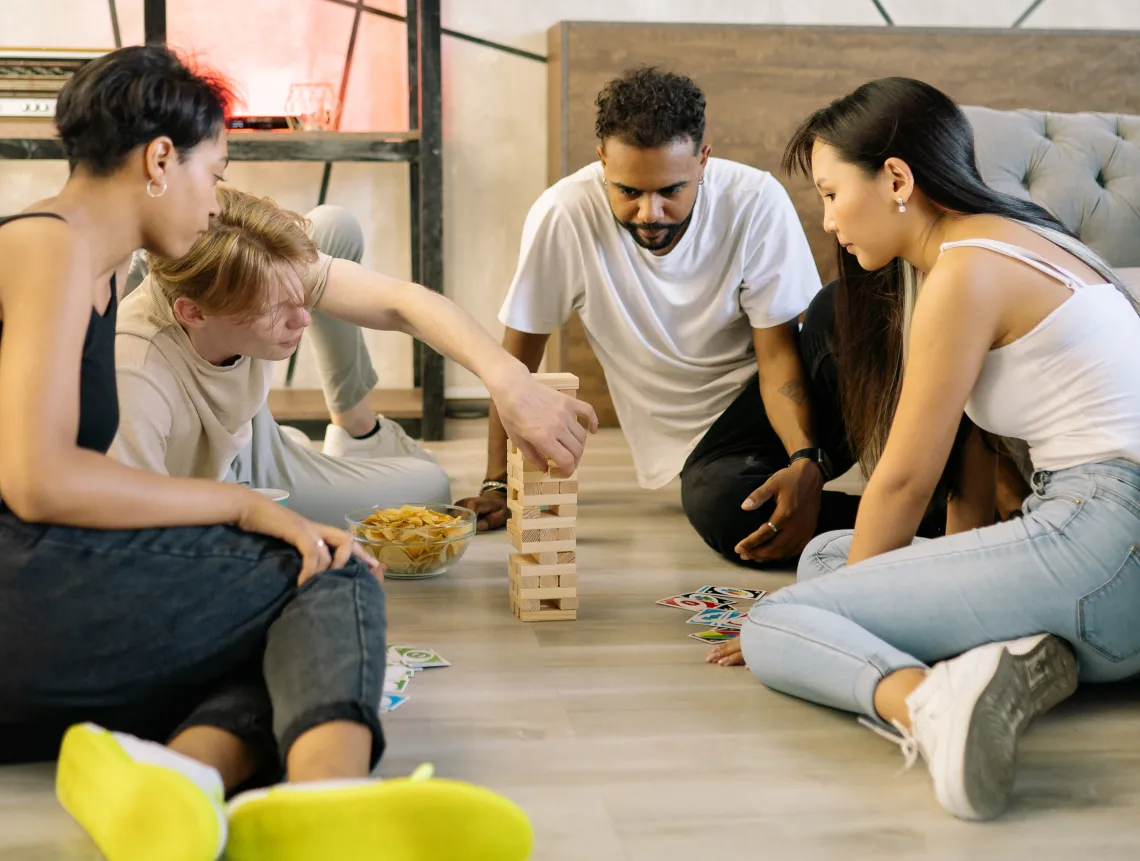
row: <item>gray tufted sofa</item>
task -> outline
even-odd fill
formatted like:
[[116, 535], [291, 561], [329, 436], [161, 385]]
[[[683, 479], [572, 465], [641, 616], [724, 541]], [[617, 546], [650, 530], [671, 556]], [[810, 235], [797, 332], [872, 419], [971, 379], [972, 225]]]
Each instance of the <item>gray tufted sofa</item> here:
[[1045, 207], [1118, 271], [1133, 290], [1140, 289], [1140, 116], [1097, 114], [1063, 114], [1028, 110], [1002, 111], [980, 107], [963, 108], [974, 128], [979, 168], [987, 184], [1000, 191], [1033, 201]]

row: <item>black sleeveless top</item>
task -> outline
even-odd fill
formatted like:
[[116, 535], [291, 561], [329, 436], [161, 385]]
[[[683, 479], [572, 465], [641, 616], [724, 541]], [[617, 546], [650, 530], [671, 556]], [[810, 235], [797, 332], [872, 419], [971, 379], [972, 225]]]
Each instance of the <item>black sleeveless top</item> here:
[[[117, 287], [115, 277], [111, 276], [111, 300], [102, 316], [92, 309], [84, 343], [81, 366], [79, 423], [77, 437], [77, 446], [106, 454], [117, 432], [119, 418], [114, 353], [114, 344], [117, 310]], [[27, 213], [0, 218], [0, 228], [8, 222], [29, 217], [48, 217], [66, 220], [53, 213]], [[0, 318], [0, 338], [2, 338], [4, 321]]]

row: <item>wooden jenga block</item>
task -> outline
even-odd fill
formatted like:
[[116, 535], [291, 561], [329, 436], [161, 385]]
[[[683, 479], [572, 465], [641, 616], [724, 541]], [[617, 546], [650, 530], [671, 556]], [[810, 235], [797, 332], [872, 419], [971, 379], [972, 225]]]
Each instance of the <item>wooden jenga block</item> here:
[[534, 379], [549, 387], [558, 390], [572, 390], [577, 391], [579, 384], [579, 380], [576, 375], [569, 373], [536, 373], [532, 375]]
[[561, 610], [577, 610], [579, 607], [579, 600], [577, 596], [569, 597], [557, 599], [558, 603], [558, 608]]
[[562, 561], [561, 557], [565, 554], [554, 551], [548, 551], [530, 554], [542, 565], [552, 565], [557, 564]]
[[559, 481], [559, 493], [564, 494], [578, 494], [578, 481]]
[[[512, 553], [509, 564], [512, 577], [537, 578], [548, 575], [553, 575], [557, 576], [575, 574], [577, 569], [575, 562], [561, 563], [554, 561], [544, 563], [533, 554]], [[534, 584], [537, 588], [538, 583], [536, 579]], [[550, 554], [555, 557], [559, 554]]]
[[551, 511], [559, 518], [567, 518], [576, 519], [577, 515], [577, 502], [569, 504], [565, 503], [560, 503], [549, 506]]
[[561, 564], [570, 563], [576, 563], [576, 551], [572, 550], [570, 551], [559, 552], [557, 555], [557, 562]]
[[[577, 517], [565, 517], [537, 508], [528, 512], [529, 507], [520, 505], [518, 501], [508, 502], [508, 506], [512, 516], [511, 520], [517, 528], [525, 533], [539, 529], [545, 533], [557, 530], [573, 529], [577, 524]], [[560, 536], [550, 536], [555, 539]]]
[[577, 616], [577, 610], [562, 610], [557, 608], [556, 603], [551, 602], [555, 604], [548, 609], [544, 607], [538, 611], [528, 611], [520, 609], [516, 612], [516, 616], [522, 621], [527, 622], [550, 621], [567, 621], [576, 620]]
[[[533, 554], [555, 553], [565, 551], [571, 551], [576, 550], [575, 529], [541, 530], [530, 530], [524, 533], [513, 525], [512, 521], [508, 521], [507, 525], [508, 537], [513, 547], [520, 553]], [[544, 537], [544, 532], [555, 533]]]
[[568, 574], [561, 574], [558, 579], [560, 588], [576, 588], [578, 584], [578, 577], [577, 573], [572, 573]]

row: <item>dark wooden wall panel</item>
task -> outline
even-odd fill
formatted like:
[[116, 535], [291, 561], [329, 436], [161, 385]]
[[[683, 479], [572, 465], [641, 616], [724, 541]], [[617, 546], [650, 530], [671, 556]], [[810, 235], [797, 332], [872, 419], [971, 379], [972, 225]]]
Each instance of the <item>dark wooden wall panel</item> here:
[[[551, 106], [548, 163], [551, 183], [595, 159], [594, 100], [602, 85], [626, 69], [645, 62], [689, 75], [704, 89], [708, 103], [708, 139], [714, 154], [775, 172], [788, 189], [804, 224], [822, 276], [833, 276], [833, 246], [822, 230], [820, 201], [808, 181], [778, 175], [780, 156], [791, 133], [808, 114], [870, 79], [894, 75], [920, 78], [942, 89], [960, 103], [1004, 109], [1028, 108], [1069, 112], [1098, 111], [1140, 114], [1140, 34], [1132, 32], [799, 27], [739, 25], [604, 24], [567, 22], [552, 27], [548, 41], [558, 60], [549, 64]], [[582, 378], [580, 396], [594, 404], [607, 424], [616, 423], [602, 373], [576, 317], [563, 330], [552, 362]]]

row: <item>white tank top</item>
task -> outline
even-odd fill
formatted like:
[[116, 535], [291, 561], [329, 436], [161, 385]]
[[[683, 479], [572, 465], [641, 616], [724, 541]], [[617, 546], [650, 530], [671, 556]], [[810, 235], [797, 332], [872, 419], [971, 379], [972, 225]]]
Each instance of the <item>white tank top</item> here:
[[1065, 284], [1074, 294], [1018, 341], [989, 351], [966, 406], [966, 413], [976, 425], [990, 433], [1027, 441], [1035, 469], [1054, 471], [1084, 464], [1124, 458], [1140, 464], [1140, 318], [1126, 297], [1111, 283], [1088, 285], [1072, 273], [1023, 248], [988, 239], [973, 239], [943, 244], [940, 250], [965, 246], [981, 247], [1020, 261]]

